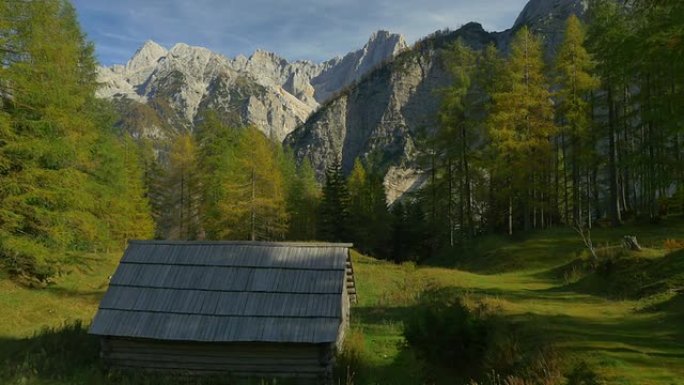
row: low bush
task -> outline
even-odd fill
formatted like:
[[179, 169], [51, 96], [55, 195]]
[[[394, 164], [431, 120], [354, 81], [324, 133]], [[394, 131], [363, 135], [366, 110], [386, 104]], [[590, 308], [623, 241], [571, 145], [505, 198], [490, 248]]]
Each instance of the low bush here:
[[433, 364], [450, 369], [464, 380], [484, 380], [491, 372], [502, 378], [520, 378], [535, 384], [558, 384], [561, 378], [560, 361], [555, 350], [529, 328], [504, 316], [481, 303], [469, 307], [458, 290], [447, 288], [424, 291], [411, 317], [405, 321], [404, 336], [409, 346], [417, 351], [424, 359]]

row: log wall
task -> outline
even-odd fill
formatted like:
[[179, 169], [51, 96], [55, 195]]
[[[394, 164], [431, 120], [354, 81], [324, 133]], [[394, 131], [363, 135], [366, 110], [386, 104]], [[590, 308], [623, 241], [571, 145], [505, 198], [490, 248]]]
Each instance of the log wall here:
[[106, 366], [121, 369], [136, 369], [165, 371], [196, 375], [207, 374], [214, 375], [224, 373], [228, 376], [259, 378], [286, 377], [300, 378], [302, 383], [326, 383], [330, 378], [332, 369], [334, 344], [287, 344], [265, 343], [220, 343], [172, 342], [138, 339], [127, 339], [112, 337], [103, 337], [101, 341], [101, 355]]

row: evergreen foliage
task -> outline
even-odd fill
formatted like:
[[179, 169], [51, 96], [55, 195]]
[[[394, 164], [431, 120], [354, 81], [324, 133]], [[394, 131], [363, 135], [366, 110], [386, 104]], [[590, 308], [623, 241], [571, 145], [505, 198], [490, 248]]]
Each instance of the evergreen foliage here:
[[331, 241], [350, 241], [349, 207], [350, 201], [347, 183], [343, 174], [339, 159], [336, 158], [327, 168], [325, 174], [325, 182], [323, 186], [321, 202], [319, 212], [319, 218], [318, 235], [322, 240]]

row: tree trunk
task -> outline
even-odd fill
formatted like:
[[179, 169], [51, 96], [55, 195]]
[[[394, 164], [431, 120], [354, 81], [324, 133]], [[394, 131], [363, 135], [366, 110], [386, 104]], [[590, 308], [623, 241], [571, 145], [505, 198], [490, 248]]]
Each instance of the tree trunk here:
[[616, 155], [615, 127], [616, 123], [616, 114], [614, 101], [612, 87], [608, 87], [608, 91], [607, 96], [608, 100], [609, 118], [608, 126], [609, 130], [609, 160], [608, 164], [609, 170], [609, 191], [610, 197], [608, 210], [610, 219], [613, 226], [617, 226], [621, 225], [621, 216], [619, 204], [618, 187], [618, 181]]
[[256, 170], [252, 169], [251, 176], [251, 205], [250, 210], [251, 208], [250, 219], [250, 237], [251, 241], [256, 241], [256, 222], [255, 201], [255, 197], [256, 193], [255, 188], [255, 171]]
[[509, 236], [513, 235], [513, 207], [512, 196], [509, 196], [508, 207], [508, 234]]
[[471, 182], [470, 180], [468, 148], [466, 140], [467, 140], [467, 134], [465, 124], [462, 124], [462, 153], [463, 157], [462, 161], [465, 180], [465, 184], [464, 188], [465, 192], [465, 206], [466, 210], [467, 232], [467, 237], [472, 237], [474, 229], [472, 211]]

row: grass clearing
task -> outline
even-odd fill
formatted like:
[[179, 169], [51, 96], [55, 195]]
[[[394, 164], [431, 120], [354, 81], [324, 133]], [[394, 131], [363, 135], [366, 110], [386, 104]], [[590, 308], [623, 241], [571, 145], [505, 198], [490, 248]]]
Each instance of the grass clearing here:
[[[447, 371], [427, 366], [406, 347], [402, 334], [404, 321], [410, 315], [418, 295], [426, 288], [448, 286], [459, 288], [472, 300], [483, 301], [502, 310], [506, 315], [532, 325], [553, 341], [571, 362], [586, 360], [609, 384], [632, 385], [667, 385], [684, 383], [684, 293], [677, 290], [684, 276], [684, 251], [670, 252], [663, 247], [666, 239], [684, 239], [684, 222], [669, 221], [657, 226], [627, 226], [618, 230], [596, 229], [592, 234], [597, 245], [618, 244], [624, 234], [635, 234], [647, 251], [638, 254], [651, 282], [665, 285], [654, 295], [616, 299], [606, 294], [606, 283], [579, 268], [571, 279], [565, 273], [580, 265], [585, 254], [578, 236], [568, 228], [535, 233], [514, 241], [499, 237], [486, 238], [457, 253], [443, 255], [424, 267], [411, 264], [397, 265], [353, 253], [360, 302], [352, 310], [352, 327], [358, 335], [354, 340], [362, 347], [363, 369], [356, 376], [355, 384], [453, 384], [454, 380]], [[0, 364], [0, 383], [45, 385], [88, 384], [132, 384], [157, 383], [148, 379], [122, 377], [102, 372], [97, 355], [97, 341], [73, 326], [48, 332], [42, 336], [33, 335], [46, 327], [59, 328], [68, 322], [81, 319], [87, 327], [121, 255], [108, 255], [88, 258], [87, 264], [56, 280], [55, 284], [40, 290], [26, 288], [0, 276]], [[199, 383], [188, 380], [181, 383]]]
[[[499, 238], [480, 242], [468, 249], [474, 253], [467, 256], [444, 255], [432, 261], [436, 266], [417, 267], [387, 264], [358, 255], [354, 255], [359, 293], [359, 305], [353, 310], [353, 325], [365, 333], [368, 359], [381, 376], [371, 376], [371, 382], [381, 383], [383, 372], [409, 370], [402, 358], [402, 319], [412, 310], [408, 300], [429, 285], [458, 287], [468, 295], [498, 306], [509, 316], [532, 324], [555, 341], [557, 346], [572, 360], [585, 360], [599, 372], [609, 384], [639, 385], [660, 384], [667, 385], [684, 383], [684, 291], [666, 290], [655, 295], [639, 299], [615, 300], [606, 295], [604, 286], [587, 278], [583, 286], [575, 285], [560, 276], [559, 270], [583, 255], [581, 240], [569, 229], [556, 229], [533, 234], [523, 239], [512, 242]], [[684, 252], [675, 252], [665, 257], [664, 241], [670, 238], [684, 238], [684, 222], [669, 221], [657, 226], [627, 226], [618, 230], [598, 229], [593, 232], [594, 242], [600, 245], [618, 245], [623, 235], [637, 235], [642, 246], [649, 248], [638, 257], [653, 260], [653, 279], [677, 284], [684, 273]]]
[[121, 256], [120, 254], [91, 255], [83, 259], [81, 265], [68, 273], [56, 279], [54, 283], [43, 289], [31, 289], [17, 283], [5, 277], [0, 277], [0, 309], [4, 310], [0, 325], [0, 338], [18, 338], [29, 337], [44, 328], [60, 326], [80, 319], [88, 324], [94, 315], [100, 300], [104, 294], [108, 283], [108, 277], [112, 275]]

